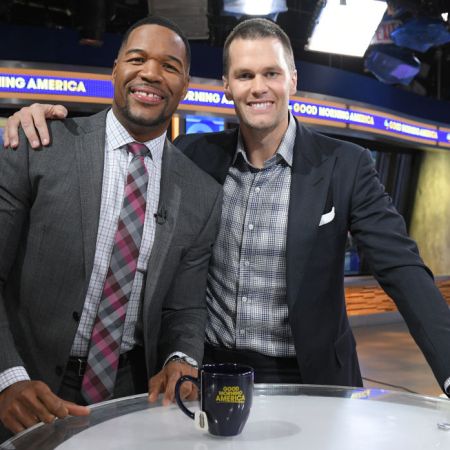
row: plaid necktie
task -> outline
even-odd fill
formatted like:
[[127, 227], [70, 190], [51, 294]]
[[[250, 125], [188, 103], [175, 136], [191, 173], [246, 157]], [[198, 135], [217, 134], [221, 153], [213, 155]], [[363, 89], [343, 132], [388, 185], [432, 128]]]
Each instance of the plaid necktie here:
[[134, 155], [129, 165], [123, 204], [120, 214], [110, 263], [92, 333], [86, 369], [82, 382], [82, 395], [89, 404], [95, 403], [109, 399], [113, 393], [117, 372], [124, 325], [127, 307], [136, 271], [145, 216], [148, 175], [144, 162], [144, 157], [149, 151], [145, 145], [135, 142], [127, 145], [127, 151]]

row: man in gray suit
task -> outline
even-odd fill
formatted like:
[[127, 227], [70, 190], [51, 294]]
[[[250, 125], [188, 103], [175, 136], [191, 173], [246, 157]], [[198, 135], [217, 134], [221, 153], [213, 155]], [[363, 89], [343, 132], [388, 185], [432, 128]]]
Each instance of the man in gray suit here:
[[[19, 151], [0, 151], [0, 420], [11, 432], [19, 432], [41, 421], [48, 422], [59, 416], [89, 414], [87, 403], [148, 391], [153, 402], [161, 390], [166, 392], [164, 403], [170, 402], [174, 382], [183, 374], [195, 374], [195, 363], [202, 358], [206, 312], [204, 296], [208, 264], [220, 214], [221, 192], [219, 185], [167, 141], [165, 135], [171, 116], [188, 89], [190, 53], [187, 40], [176, 26], [164, 19], [151, 17], [137, 23], [126, 33], [113, 70], [114, 97], [112, 109], [89, 117], [51, 123], [53, 144], [44, 151], [32, 151], [24, 141]], [[103, 344], [109, 345], [107, 354], [102, 347], [96, 361], [91, 354]], [[95, 383], [105, 389], [91, 392]], [[121, 298], [119, 307], [110, 299]]]

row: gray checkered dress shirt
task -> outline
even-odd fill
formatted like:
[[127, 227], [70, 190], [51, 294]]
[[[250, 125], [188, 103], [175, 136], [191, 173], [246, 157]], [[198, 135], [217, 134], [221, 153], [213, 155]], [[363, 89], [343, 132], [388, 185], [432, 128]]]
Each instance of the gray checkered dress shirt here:
[[224, 183], [224, 199], [220, 229], [214, 249], [208, 278], [207, 297], [209, 319], [206, 334], [208, 344], [229, 348], [255, 351], [265, 355], [283, 357], [295, 357], [295, 350], [288, 318], [288, 308], [286, 298], [286, 239], [293, 150], [296, 132], [295, 119], [290, 115], [289, 126], [275, 155], [266, 162], [261, 170], [249, 164], [240, 135], [235, 157]]
[[[105, 279], [109, 266], [118, 220], [122, 206], [128, 168], [132, 155], [127, 152], [125, 146], [134, 140], [116, 118], [111, 110], [107, 113], [106, 128], [105, 160], [104, 165], [100, 215], [93, 269], [83, 310], [78, 328], [71, 351], [71, 356], [87, 356], [91, 334], [102, 292]], [[157, 210], [159, 199], [162, 157], [166, 133], [154, 140], [143, 143], [149, 148], [151, 156], [147, 156], [144, 161], [149, 175], [149, 180], [147, 190], [147, 205], [143, 232], [137, 269], [127, 310], [121, 349], [121, 353], [128, 351], [139, 341], [139, 314], [142, 294], [149, 256], [152, 248], [155, 231], [155, 225], [154, 214]], [[14, 367], [0, 373], [0, 392], [10, 385], [18, 381], [30, 379], [24, 367]]]

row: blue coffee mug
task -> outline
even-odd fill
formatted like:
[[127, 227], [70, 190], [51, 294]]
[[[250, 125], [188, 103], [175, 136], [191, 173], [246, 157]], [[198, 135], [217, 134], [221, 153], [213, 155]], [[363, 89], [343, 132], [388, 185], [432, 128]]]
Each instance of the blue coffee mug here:
[[189, 381], [195, 384], [199, 388], [201, 414], [197, 413], [198, 425], [201, 429], [207, 429], [212, 434], [218, 436], [234, 436], [241, 433], [248, 418], [252, 404], [254, 372], [250, 366], [231, 363], [206, 364], [200, 369], [198, 378], [190, 376], [182, 376], [178, 381], [175, 389], [176, 401], [181, 410], [189, 417], [195, 421], [197, 415], [185, 407], [180, 397], [180, 387], [184, 382]]

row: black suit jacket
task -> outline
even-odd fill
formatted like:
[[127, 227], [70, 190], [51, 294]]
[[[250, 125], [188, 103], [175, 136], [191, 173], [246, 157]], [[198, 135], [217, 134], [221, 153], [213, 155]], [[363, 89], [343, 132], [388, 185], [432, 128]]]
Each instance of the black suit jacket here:
[[[347, 234], [349, 230], [367, 259], [375, 276], [387, 293], [392, 297], [404, 318], [414, 338], [424, 354], [441, 386], [450, 375], [450, 313], [448, 307], [434, 283], [432, 275], [419, 256], [416, 244], [407, 236], [405, 225], [379, 181], [369, 151], [351, 143], [329, 138], [297, 124], [292, 173], [286, 249], [287, 267], [287, 298], [290, 322], [303, 383], [341, 385], [362, 385], [356, 352], [356, 345], [347, 317], [344, 294], [344, 263]], [[175, 143], [193, 161], [223, 184], [236, 149], [238, 130], [180, 137]], [[328, 222], [319, 226], [322, 216], [328, 213]]]

